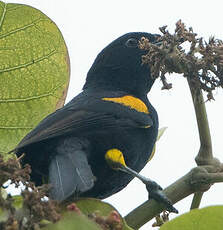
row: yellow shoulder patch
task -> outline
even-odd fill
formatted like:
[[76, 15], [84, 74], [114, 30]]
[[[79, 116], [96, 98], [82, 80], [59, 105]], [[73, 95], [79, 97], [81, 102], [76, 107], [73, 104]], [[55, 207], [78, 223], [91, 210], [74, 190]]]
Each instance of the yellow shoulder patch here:
[[120, 168], [120, 165], [126, 166], [126, 165], [123, 154], [122, 153], [120, 150], [113, 148], [115, 149], [110, 149], [106, 152], [105, 157], [105, 158], [107, 162], [110, 166], [111, 168], [116, 169]]
[[116, 102], [114, 103], [119, 103], [123, 105], [127, 106], [138, 111], [139, 112], [143, 112], [147, 114], [149, 114], [148, 108], [147, 107], [143, 101], [138, 98], [128, 95], [125, 96], [116, 98], [115, 97], [113, 98], [102, 98], [102, 100]]

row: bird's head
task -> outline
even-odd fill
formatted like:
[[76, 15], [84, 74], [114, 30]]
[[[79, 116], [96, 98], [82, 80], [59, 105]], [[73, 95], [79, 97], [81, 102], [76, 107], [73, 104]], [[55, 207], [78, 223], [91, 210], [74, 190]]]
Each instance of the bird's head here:
[[142, 63], [142, 55], [147, 52], [139, 48], [139, 42], [142, 37], [148, 38], [150, 42], [155, 43], [160, 35], [141, 32], [132, 32], [123, 35], [112, 42], [99, 53], [94, 62], [88, 73], [87, 77], [86, 82], [83, 89], [110, 90], [117, 90], [124, 91], [131, 94], [138, 96], [147, 94], [152, 86], [154, 81], [150, 74], [150, 69], [148, 65]]

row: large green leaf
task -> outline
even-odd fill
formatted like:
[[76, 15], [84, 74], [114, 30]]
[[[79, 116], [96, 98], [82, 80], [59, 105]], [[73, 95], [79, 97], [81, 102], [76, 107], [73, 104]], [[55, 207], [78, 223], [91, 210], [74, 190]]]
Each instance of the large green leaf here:
[[[49, 224], [42, 230], [65, 230], [63, 229], [70, 230], [81, 230], [90, 229], [88, 230], [105, 229], [101, 226], [103, 223], [108, 226], [106, 229], [116, 229], [129, 230], [133, 230], [129, 227], [128, 227], [124, 220], [117, 211], [114, 207], [109, 204], [93, 198], [81, 198], [83, 199], [76, 200], [76, 202], [69, 205], [62, 205], [61, 209], [64, 209], [63, 214], [61, 220], [54, 224]], [[118, 227], [109, 227], [108, 222], [117, 218], [111, 219], [114, 212], [116, 213], [115, 217], [119, 216], [118, 218], [120, 222], [118, 222]], [[76, 211], [68, 211], [67, 206], [75, 206]], [[95, 223], [99, 223], [95, 220], [97, 219], [101, 225]]]
[[0, 1], [0, 152], [4, 153], [14, 148], [21, 139], [47, 115], [63, 105], [66, 95], [69, 78], [69, 59], [65, 43], [61, 34], [57, 27], [48, 17], [38, 10], [27, 5], [15, 4], [7, 4]]
[[[118, 212], [113, 206], [108, 203], [102, 201], [97, 199], [91, 198], [81, 198], [83, 199], [79, 199], [76, 203], [77, 207], [87, 216], [93, 213], [96, 213], [101, 216], [107, 216], [111, 215], [112, 211]], [[122, 218], [120, 214], [118, 214], [120, 217], [122, 224], [122, 230], [134, 230], [128, 226], [125, 221], [124, 218]]]
[[95, 223], [86, 217], [85, 215], [79, 214], [75, 212], [66, 212], [62, 217], [62, 219], [58, 222], [54, 224], [49, 224], [45, 227], [40, 229], [45, 230], [101, 230], [100, 226]]
[[[114, 207], [107, 203], [97, 199], [91, 198], [83, 198], [78, 200], [74, 203], [67, 204], [61, 204], [60, 208], [61, 212], [61, 218], [57, 223], [52, 223], [46, 220], [41, 220], [41, 224], [46, 226], [40, 229], [45, 230], [76, 230], [74, 229], [80, 230], [84, 229], [92, 230], [96, 230], [105, 229], [101, 226], [106, 226], [110, 229], [134, 230], [128, 226], [125, 221]], [[23, 196], [13, 196], [13, 207], [15, 208], [16, 212], [15, 216], [20, 218], [21, 214], [28, 213], [23, 203]], [[0, 222], [5, 221], [9, 218], [9, 214], [8, 210], [1, 207], [0, 210]], [[2, 196], [5, 197], [5, 190], [1, 189]]]
[[188, 213], [182, 215], [168, 222], [161, 227], [160, 230], [212, 230], [210, 229], [217, 230], [222, 230], [223, 228], [223, 206], [210, 206], [212, 207], [208, 207], [201, 209], [197, 209], [193, 210]]
[[[105, 229], [101, 226], [104, 224], [108, 225], [106, 229], [115, 229], [130, 230], [134, 230], [128, 226], [125, 221], [118, 212], [113, 206], [107, 203], [97, 199], [93, 198], [81, 198], [72, 203], [68, 204], [68, 203], [61, 204], [61, 208], [63, 214], [61, 220], [54, 224], [47, 225], [43, 230], [47, 230], [56, 229], [60, 230], [67, 229], [66, 227], [69, 226], [72, 230], [72, 225], [74, 229], [86, 229], [93, 230], [95, 229], [94, 225], [89, 225], [88, 228], [81, 228], [86, 223], [88, 224], [92, 222], [97, 223], [101, 222], [99, 227], [98, 223], [96, 226], [100, 229]], [[74, 215], [79, 215], [79, 218], [76, 218], [71, 221], [68, 217], [67, 221], [67, 215], [69, 216], [69, 212], [67, 207], [74, 205], [76, 210], [78, 209]], [[57, 226], [59, 228], [52, 228]], [[80, 228], [77, 228], [78, 225]]]
[[[70, 211], [65, 211], [67, 212], [64, 212], [60, 221], [54, 224], [44, 220], [41, 221], [42, 225], [44, 223], [48, 223], [46, 227], [40, 229], [47, 230], [83, 230], [87, 229], [92, 230], [101, 230], [100, 226], [95, 223], [95, 222], [91, 220], [86, 216], [84, 214]], [[23, 209], [23, 200], [22, 196], [13, 196], [13, 207], [18, 211], [16, 216], [18, 217], [22, 214], [28, 212]], [[7, 210], [5, 209], [0, 208], [0, 222], [4, 222], [5, 221], [9, 218], [9, 214]], [[1, 191], [2, 192], [5, 190]]]

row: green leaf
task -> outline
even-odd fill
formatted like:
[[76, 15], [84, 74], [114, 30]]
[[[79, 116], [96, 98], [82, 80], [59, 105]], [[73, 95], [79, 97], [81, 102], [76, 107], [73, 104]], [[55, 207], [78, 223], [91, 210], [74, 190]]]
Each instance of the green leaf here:
[[116, 211], [119, 215], [121, 218], [122, 223], [123, 227], [122, 230], [132, 230], [126, 223], [125, 221], [118, 212], [113, 206], [105, 202], [103, 202], [100, 200], [92, 198], [82, 198], [84, 199], [79, 199], [79, 200], [75, 202], [77, 206], [84, 214], [88, 216], [89, 214], [96, 213], [101, 216], [108, 216], [110, 215], [112, 211]]
[[[158, 134], [157, 137], [156, 142], [159, 141], [159, 140], [162, 136], [167, 128], [168, 127], [163, 127], [158, 130]], [[150, 161], [152, 159], [155, 153], [156, 149], [156, 143], [155, 143], [151, 154], [149, 159], [147, 160]]]
[[157, 138], [156, 141], [158, 141], [163, 135], [167, 128], [168, 127], [163, 127], [159, 129], [158, 132]]
[[56, 223], [52, 224], [49, 224], [45, 227], [40, 229], [45, 230], [101, 230], [100, 226], [95, 223], [89, 219], [85, 216], [81, 214], [75, 213], [77, 212], [71, 212], [71, 211], [65, 213], [60, 221]]
[[3, 188], [0, 188], [1, 197], [4, 199], [6, 199], [8, 195], [7, 191]]
[[[23, 197], [18, 195], [12, 197], [13, 201], [13, 207], [17, 210], [21, 209], [23, 206]], [[9, 215], [9, 211], [6, 207], [4, 210], [1, 206], [0, 209], [0, 222], [5, 221], [8, 219]], [[1, 191], [2, 198], [5, 199], [7, 198], [7, 193], [5, 189], [1, 188], [0, 193]]]
[[8, 218], [8, 212], [7, 211], [2, 209], [1, 207], [0, 209], [0, 222], [6, 221]]
[[46, 116], [51, 113], [64, 104], [69, 80], [69, 58], [66, 46], [63, 38], [58, 28], [48, 17], [38, 10], [26, 5], [5, 3], [0, 0], [0, 153], [5, 153], [14, 148], [21, 139]]
[[212, 207], [208, 207], [201, 209], [197, 209], [193, 210], [188, 213], [182, 215], [164, 224], [160, 229], [161, 230], [212, 230], [210, 229], [218, 230], [222, 230], [223, 228], [223, 206], [210, 206]]
[[86, 215], [92, 214], [92, 213], [96, 212], [101, 215], [108, 216], [111, 211], [116, 210], [113, 206], [109, 204], [98, 199], [92, 198], [81, 198], [75, 202], [78, 208]]
[[[65, 214], [66, 214], [70, 208], [67, 207], [71, 206], [71, 208], [74, 204], [76, 210], [78, 209], [79, 214], [83, 215], [89, 219], [90, 220], [98, 223], [98, 221], [99, 221], [102, 225], [104, 223], [108, 225], [108, 223], [112, 224], [108, 226], [112, 226], [111, 230], [112, 229], [133, 230], [133, 229], [128, 226], [125, 221], [118, 212], [113, 206], [107, 203], [97, 199], [93, 198], [81, 198], [77, 200], [75, 200], [75, 203], [70, 203], [68, 206], [67, 203], [61, 205], [61, 210], [65, 210], [61, 212]], [[73, 222], [73, 227], [76, 223], [77, 222]], [[90, 228], [85, 228], [90, 230], [92, 229]], [[99, 225], [98, 225], [100, 229], [101, 229]], [[45, 229], [43, 230], [47, 230], [49, 229]], [[97, 222], [96, 219], [98, 220]]]
[[13, 199], [13, 206], [17, 209], [21, 209], [23, 206], [23, 197], [20, 195], [16, 195], [12, 197]]

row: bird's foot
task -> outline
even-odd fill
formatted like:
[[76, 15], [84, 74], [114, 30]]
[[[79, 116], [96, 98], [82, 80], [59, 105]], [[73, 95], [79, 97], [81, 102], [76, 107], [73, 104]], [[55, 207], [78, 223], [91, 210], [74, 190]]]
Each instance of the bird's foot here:
[[154, 181], [147, 179], [146, 181], [145, 178], [143, 182], [146, 186], [146, 188], [149, 194], [149, 199], [153, 199], [160, 203], [164, 204], [164, 207], [165, 205], [167, 211], [175, 213], [178, 213], [178, 211], [177, 209], [173, 207], [172, 203], [169, 198], [165, 195], [161, 186], [159, 185]]
[[117, 149], [112, 149], [108, 151], [107, 150], [105, 157], [105, 158], [108, 163], [113, 169], [120, 170], [133, 176], [137, 178], [143, 182], [146, 186], [146, 188], [149, 193], [149, 199], [152, 198], [157, 201], [157, 202], [162, 203], [165, 205], [167, 211], [171, 212], [178, 213], [178, 210], [173, 207], [172, 203], [164, 193], [163, 190], [160, 185], [159, 186], [156, 182], [149, 179], [141, 175], [137, 172], [126, 165], [122, 152]]

